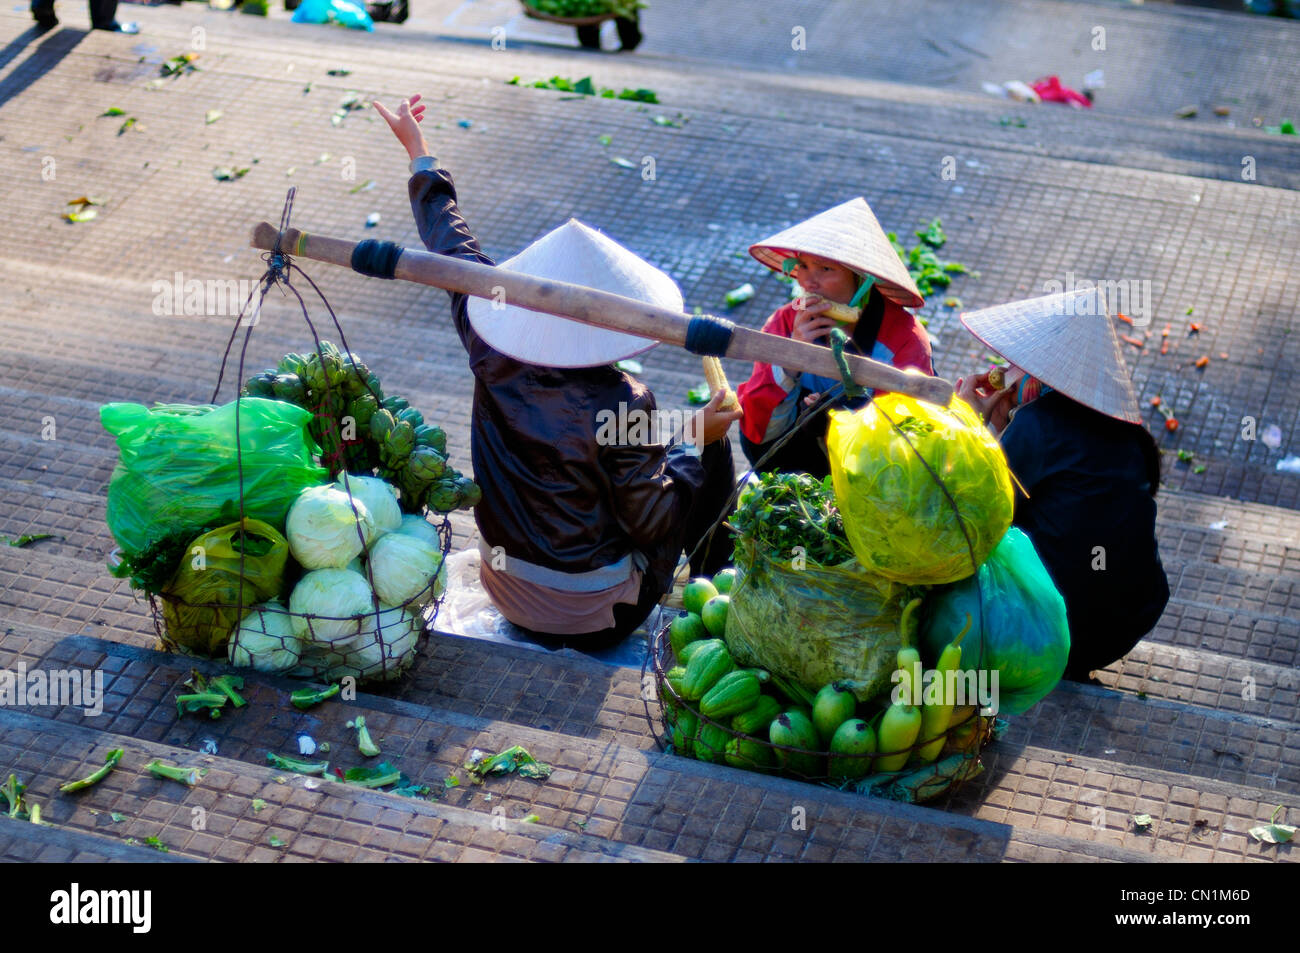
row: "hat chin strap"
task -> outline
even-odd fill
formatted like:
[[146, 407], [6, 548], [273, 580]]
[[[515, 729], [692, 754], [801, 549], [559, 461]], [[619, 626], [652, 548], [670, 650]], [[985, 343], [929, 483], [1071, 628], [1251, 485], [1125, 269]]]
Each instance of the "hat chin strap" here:
[[872, 288], [875, 284], [877, 279], [872, 275], [864, 275], [860, 286], [848, 304], [851, 307], [858, 308], [862, 307], [862, 303]]

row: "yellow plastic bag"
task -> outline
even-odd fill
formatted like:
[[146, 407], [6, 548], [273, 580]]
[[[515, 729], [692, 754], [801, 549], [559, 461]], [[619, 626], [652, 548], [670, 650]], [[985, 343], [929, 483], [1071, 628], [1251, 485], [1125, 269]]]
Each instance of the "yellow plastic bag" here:
[[284, 537], [271, 526], [258, 520], [246, 519], [242, 523], [232, 523], [197, 537], [188, 547], [179, 569], [161, 593], [166, 630], [165, 649], [179, 648], [196, 655], [225, 657], [227, 642], [243, 615], [255, 605], [280, 595], [289, 547]]
[[[946, 408], [899, 394], [886, 394], [857, 411], [830, 411], [828, 446], [834, 491], [850, 544], [866, 571], [906, 584], [928, 585], [952, 582], [972, 575], [1012, 524], [1014, 498], [1009, 472], [1002, 449], [967, 403], [955, 396]], [[943, 480], [947, 496], [929, 471]], [[971, 537], [969, 548], [961, 525]]]

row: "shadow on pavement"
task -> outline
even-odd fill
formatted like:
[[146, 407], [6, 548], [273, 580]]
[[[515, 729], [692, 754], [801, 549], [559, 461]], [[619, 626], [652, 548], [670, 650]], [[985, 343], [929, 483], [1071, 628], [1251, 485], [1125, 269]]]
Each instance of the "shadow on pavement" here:
[[[10, 99], [30, 86], [43, 75], [56, 67], [76, 46], [87, 35], [88, 31], [79, 29], [56, 29], [45, 38], [28, 58], [0, 82], [0, 108]], [[45, 32], [34, 24], [0, 49], [0, 71], [8, 66], [20, 53]]]

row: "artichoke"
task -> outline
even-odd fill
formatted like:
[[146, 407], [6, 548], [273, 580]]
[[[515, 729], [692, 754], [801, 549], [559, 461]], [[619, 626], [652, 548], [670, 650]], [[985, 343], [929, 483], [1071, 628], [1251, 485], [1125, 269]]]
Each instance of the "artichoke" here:
[[428, 507], [439, 512], [450, 512], [458, 507], [461, 496], [460, 489], [454, 479], [443, 478], [430, 486], [427, 492], [425, 502]]
[[406, 469], [413, 479], [421, 484], [429, 484], [441, 478], [446, 472], [446, 457], [431, 448], [417, 446], [409, 454]]
[[380, 409], [374, 411], [369, 421], [369, 431], [372, 438], [378, 443], [382, 445], [396, 425], [396, 420], [388, 410]]
[[473, 480], [462, 476], [454, 482], [461, 497], [456, 508], [468, 509], [478, 504], [481, 500], [482, 494], [481, 489]]
[[306, 407], [308, 403], [307, 389], [297, 374], [293, 373], [277, 373], [272, 382], [272, 388], [276, 398], [300, 406]]
[[418, 410], [408, 407], [397, 412], [395, 416], [398, 420], [402, 420], [407, 422], [414, 428], [424, 425], [424, 418]]
[[274, 389], [274, 376], [263, 373], [249, 378], [241, 390], [241, 396], [275, 399], [276, 395]]
[[416, 446], [431, 448], [445, 457], [447, 450], [446, 434], [441, 428], [433, 426], [424, 425], [415, 427]]
[[364, 393], [351, 401], [348, 408], [348, 413], [355, 420], [358, 433], [370, 433], [370, 423], [373, 416], [379, 409], [379, 402], [368, 393]]

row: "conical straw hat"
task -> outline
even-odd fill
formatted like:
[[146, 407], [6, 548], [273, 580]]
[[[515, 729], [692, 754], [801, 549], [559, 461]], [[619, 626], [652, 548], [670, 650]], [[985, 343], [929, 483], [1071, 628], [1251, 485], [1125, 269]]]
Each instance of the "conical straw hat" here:
[[[576, 284], [628, 297], [681, 313], [684, 308], [682, 293], [672, 278], [611, 239], [572, 218], [499, 266], [533, 276]], [[561, 368], [591, 367], [609, 364], [649, 350], [658, 342], [647, 338], [588, 325], [573, 320], [472, 296], [466, 306], [473, 329], [494, 349], [524, 363]]]
[[865, 199], [858, 197], [814, 216], [750, 247], [749, 252], [759, 261], [778, 272], [782, 270], [783, 262], [795, 252], [809, 253], [836, 261], [860, 274], [874, 276], [882, 293], [900, 305], [907, 307], [922, 307], [924, 300]]
[[1074, 291], [1018, 301], [961, 314], [961, 320], [971, 333], [1004, 358], [1068, 397], [1106, 415], [1132, 423], [1142, 423], [1138, 402], [1120, 347], [1120, 342], [1103, 300], [1095, 288], [1081, 288]]

